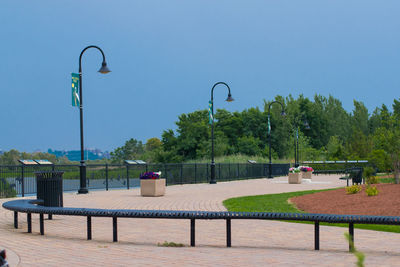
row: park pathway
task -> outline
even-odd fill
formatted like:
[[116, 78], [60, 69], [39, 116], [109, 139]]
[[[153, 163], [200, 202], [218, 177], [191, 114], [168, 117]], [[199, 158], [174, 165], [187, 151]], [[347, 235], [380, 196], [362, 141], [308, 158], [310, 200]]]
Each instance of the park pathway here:
[[[189, 247], [190, 229], [190, 221], [174, 219], [118, 219], [118, 243], [112, 243], [112, 218], [92, 218], [93, 240], [86, 240], [86, 217], [54, 216], [53, 221], [45, 220], [45, 236], [40, 236], [39, 232], [38, 215], [33, 215], [32, 234], [27, 234], [26, 216], [20, 214], [19, 229], [13, 229], [13, 212], [0, 208], [0, 246], [8, 249], [10, 266], [182, 266], [343, 266], [354, 266], [355, 257], [348, 252], [348, 244], [343, 235], [347, 228], [321, 226], [320, 233], [320, 251], [313, 251], [314, 239], [313, 225], [273, 221], [249, 220], [232, 220], [232, 248], [225, 248], [225, 221], [196, 220], [196, 247]], [[300, 184], [287, 184], [287, 177], [271, 179], [260, 179], [218, 183], [214, 185], [206, 184], [178, 185], [168, 187], [165, 197], [140, 197], [139, 189], [103, 191], [92, 191], [86, 195], [71, 193], [64, 194], [64, 207], [73, 207], [128, 209], [151, 209], [225, 211], [222, 201], [231, 197], [339, 187], [345, 185], [345, 181], [340, 181], [338, 175], [321, 175], [313, 177], [313, 181]], [[366, 266], [400, 266], [400, 243], [399, 234], [355, 229], [355, 242], [358, 249], [366, 254]], [[178, 248], [157, 246], [165, 241], [185, 244], [187, 246]], [[8, 200], [2, 199], [0, 204]]]

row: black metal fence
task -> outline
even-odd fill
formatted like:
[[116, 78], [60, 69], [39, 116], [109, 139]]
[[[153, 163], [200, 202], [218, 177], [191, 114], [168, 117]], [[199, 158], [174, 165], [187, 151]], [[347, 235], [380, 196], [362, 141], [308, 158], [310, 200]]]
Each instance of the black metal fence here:
[[[87, 165], [87, 186], [89, 190], [107, 190], [113, 188], [125, 188], [138, 187], [140, 183], [139, 178], [140, 174], [147, 171], [162, 172], [162, 177], [166, 179], [168, 185], [198, 183], [206, 183], [210, 181], [210, 164], [206, 163], [179, 163], [177, 164], [153, 164], [119, 165], [108, 164], [98, 165]], [[40, 165], [28, 166], [16, 165], [18, 166], [0, 166], [0, 197], [4, 197], [23, 196], [32, 194], [36, 194], [36, 183], [35, 172], [40, 171], [63, 171], [63, 191], [77, 191], [79, 188], [79, 165], [63, 165], [41, 166]], [[226, 181], [267, 177], [269, 171], [270, 165], [266, 163], [218, 163], [216, 166], [216, 177], [217, 181]], [[283, 176], [287, 175], [290, 164], [271, 164], [272, 176]]]
[[314, 170], [314, 174], [338, 174], [345, 173], [347, 169], [352, 168], [360, 168], [371, 167], [375, 168], [376, 167], [372, 164], [365, 160], [350, 160], [346, 161], [312, 161], [314, 162], [308, 161], [301, 163], [301, 165], [305, 165], [313, 168]]

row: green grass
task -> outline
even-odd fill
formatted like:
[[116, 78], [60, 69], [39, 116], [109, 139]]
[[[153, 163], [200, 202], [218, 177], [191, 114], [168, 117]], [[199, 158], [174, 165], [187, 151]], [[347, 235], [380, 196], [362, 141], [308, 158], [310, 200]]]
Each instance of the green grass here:
[[[293, 192], [277, 194], [262, 195], [241, 197], [228, 199], [223, 202], [224, 206], [230, 211], [243, 212], [275, 212], [298, 213], [304, 213], [304, 211], [299, 210], [292, 204], [288, 203], [288, 199], [296, 196], [300, 196], [313, 193], [330, 190], [335, 190], [333, 189], [325, 189], [323, 190], [313, 190]], [[400, 233], [400, 226], [388, 225], [360, 224], [355, 224], [355, 228], [362, 229], [391, 232]], [[335, 226], [344, 227], [348, 227], [348, 224], [341, 224], [321, 223], [321, 225]], [[312, 223], [314, 222], [296, 221], [287, 221], [293, 223]]]
[[380, 183], [395, 183], [395, 179], [393, 178], [378, 178]]

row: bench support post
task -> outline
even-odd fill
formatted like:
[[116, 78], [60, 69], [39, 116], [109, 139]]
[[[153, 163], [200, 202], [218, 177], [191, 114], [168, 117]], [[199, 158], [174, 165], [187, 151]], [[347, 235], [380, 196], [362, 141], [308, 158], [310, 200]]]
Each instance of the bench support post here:
[[314, 230], [315, 230], [314, 235], [314, 246], [315, 250], [319, 250], [320, 246], [319, 248], [319, 238], [320, 240], [319, 231], [319, 222], [315, 221]]
[[40, 213], [40, 234], [43, 235], [44, 235], [44, 214], [42, 213]]
[[191, 247], [194, 247], [195, 245], [195, 219], [191, 219], [190, 222], [191, 220], [190, 229], [190, 243]]
[[92, 238], [92, 227], [91, 216], [87, 216], [87, 240], [91, 240]]
[[226, 237], [227, 247], [231, 247], [231, 219], [226, 219]]
[[14, 228], [17, 229], [18, 229], [18, 212], [16, 211], [14, 211]]
[[349, 244], [349, 251], [352, 252], [354, 251], [354, 223], [349, 223], [349, 239], [350, 237]]
[[28, 233], [32, 233], [32, 220], [31, 213], [27, 213], [27, 219]]
[[53, 215], [52, 214], [48, 214], [48, 220], [52, 220], [53, 219]]
[[117, 217], [113, 217], [113, 242], [117, 242], [118, 241], [117, 230]]

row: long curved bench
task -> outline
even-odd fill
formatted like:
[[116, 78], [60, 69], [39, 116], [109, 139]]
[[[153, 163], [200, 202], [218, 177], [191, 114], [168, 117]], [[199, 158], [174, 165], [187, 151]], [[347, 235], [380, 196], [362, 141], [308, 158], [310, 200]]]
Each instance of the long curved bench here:
[[[142, 210], [108, 209], [77, 208], [59, 207], [48, 207], [37, 205], [42, 204], [42, 200], [14, 200], [3, 203], [3, 208], [14, 211], [14, 227], [18, 229], [18, 213], [27, 213], [28, 234], [32, 232], [32, 213], [40, 215], [40, 234], [44, 236], [44, 214], [48, 214], [49, 216], [56, 215], [83, 216], [87, 217], [87, 239], [92, 240], [92, 228], [91, 217], [109, 217], [113, 219], [113, 241], [118, 242], [117, 227], [117, 218], [148, 218], [171, 219], [187, 219], [191, 220], [190, 241], [191, 246], [195, 246], [195, 220], [203, 219], [212, 220], [221, 219], [226, 221], [226, 235], [227, 247], [231, 247], [231, 219], [238, 219], [282, 220], [297, 221], [310, 221], [314, 222], [314, 246], [315, 250], [319, 250], [319, 222], [332, 223], [344, 223], [349, 224], [349, 233], [352, 241], [354, 242], [354, 224], [371, 224], [394, 225], [400, 225], [400, 216], [380, 216], [358, 215], [343, 215], [323, 214], [301, 213], [286, 213], [264, 212], [236, 212], [188, 211], [166, 210]], [[352, 248], [349, 243], [350, 251]]]

